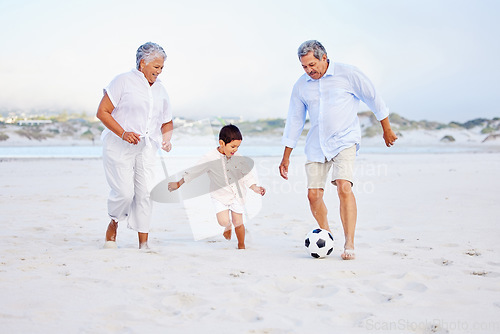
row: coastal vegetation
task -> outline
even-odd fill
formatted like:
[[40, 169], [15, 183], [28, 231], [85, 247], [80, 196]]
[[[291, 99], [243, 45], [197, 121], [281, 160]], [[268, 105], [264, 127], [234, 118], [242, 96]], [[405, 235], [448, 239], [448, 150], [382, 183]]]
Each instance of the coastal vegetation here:
[[[35, 141], [42, 141], [54, 138], [95, 142], [99, 137], [104, 127], [98, 119], [83, 113], [70, 113], [66, 111], [59, 112], [41, 113], [27, 113], [0, 112], [0, 142], [8, 142], [13, 135]], [[176, 117], [174, 121], [174, 129], [194, 135], [205, 132], [207, 124], [211, 125], [213, 133], [217, 133], [220, 126], [231, 123], [238, 125], [244, 134], [250, 137], [281, 136], [286, 122], [284, 118], [274, 118], [251, 120], [246, 120], [236, 117], [214, 117], [202, 122], [194, 120]], [[433, 121], [421, 120], [417, 121], [408, 119], [398, 114], [392, 113], [389, 118], [395, 132], [400, 136], [410, 131], [458, 130], [467, 130], [487, 136], [491, 139], [497, 139], [500, 135], [500, 116], [492, 119], [478, 118], [463, 123], [451, 122], [447, 124]], [[382, 135], [382, 130], [373, 113], [368, 111], [358, 113], [363, 136], [368, 138]], [[450, 134], [445, 133], [441, 139], [442, 142], [452, 142], [456, 139]], [[309, 119], [307, 120], [302, 135], [306, 135], [310, 127]]]

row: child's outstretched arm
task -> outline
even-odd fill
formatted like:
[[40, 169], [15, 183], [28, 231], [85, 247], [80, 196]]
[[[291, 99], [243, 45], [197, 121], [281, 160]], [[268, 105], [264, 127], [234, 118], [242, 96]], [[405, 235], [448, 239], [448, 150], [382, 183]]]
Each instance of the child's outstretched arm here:
[[264, 187], [258, 186], [255, 184], [254, 184], [250, 186], [250, 189], [254, 191], [256, 193], [262, 195], [260, 196], [264, 196], [266, 192], [266, 189]]
[[169, 182], [168, 185], [168, 190], [171, 192], [175, 190], [176, 190], [185, 183], [185, 181], [183, 177], [182, 179], [176, 182]]

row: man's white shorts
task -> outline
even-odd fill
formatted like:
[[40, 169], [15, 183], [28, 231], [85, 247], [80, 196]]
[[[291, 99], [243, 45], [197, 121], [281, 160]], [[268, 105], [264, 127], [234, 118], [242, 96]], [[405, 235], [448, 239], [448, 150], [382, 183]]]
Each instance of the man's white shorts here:
[[356, 145], [353, 145], [337, 154], [332, 160], [323, 163], [307, 161], [305, 165], [308, 189], [314, 189], [319, 188], [324, 189], [329, 170], [333, 166], [331, 183], [336, 185], [336, 179], [346, 180], [353, 184], [354, 165], [356, 154]]

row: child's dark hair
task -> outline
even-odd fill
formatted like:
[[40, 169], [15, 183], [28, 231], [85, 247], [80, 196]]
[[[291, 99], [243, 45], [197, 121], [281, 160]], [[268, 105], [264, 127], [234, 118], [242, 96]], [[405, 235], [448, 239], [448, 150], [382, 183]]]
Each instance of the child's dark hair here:
[[238, 127], [232, 124], [230, 124], [223, 127], [222, 127], [219, 133], [219, 140], [221, 140], [226, 144], [227, 144], [234, 140], [242, 140], [242, 135]]

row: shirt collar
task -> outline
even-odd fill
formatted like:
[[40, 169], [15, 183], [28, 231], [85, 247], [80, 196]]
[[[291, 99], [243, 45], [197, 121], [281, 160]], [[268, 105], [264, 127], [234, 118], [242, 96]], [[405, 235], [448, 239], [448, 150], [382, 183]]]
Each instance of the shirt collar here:
[[[328, 68], [326, 72], [319, 80], [325, 77], [332, 76], [334, 75], [334, 62], [330, 62], [330, 61], [331, 60], [327, 59], [328, 64], [329, 64]], [[318, 81], [314, 79], [313, 79], [309, 76], [306, 73], [307, 79], [307, 81]]]
[[[141, 78], [141, 80], [145, 81], [148, 85], [149, 87], [149, 83], [146, 78], [142, 72], [135, 68], [134, 69], [133, 67], [132, 72], [137, 75]], [[161, 82], [161, 81], [158, 77], [155, 82], [152, 86], [157, 82]]]

